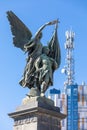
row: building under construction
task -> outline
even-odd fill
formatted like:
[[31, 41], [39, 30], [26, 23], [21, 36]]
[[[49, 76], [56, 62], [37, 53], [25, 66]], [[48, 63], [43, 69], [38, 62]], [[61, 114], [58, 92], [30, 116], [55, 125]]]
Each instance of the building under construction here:
[[55, 90], [54, 92], [54, 89], [50, 90], [49, 97], [50, 98], [54, 100], [55, 106], [56, 106], [60, 107], [60, 111], [65, 114], [67, 114], [67, 118], [62, 121], [61, 122], [61, 130], [87, 130], [87, 85], [83, 84], [81, 85], [77, 85], [67, 86], [67, 93], [63, 92], [59, 91], [61, 90]]

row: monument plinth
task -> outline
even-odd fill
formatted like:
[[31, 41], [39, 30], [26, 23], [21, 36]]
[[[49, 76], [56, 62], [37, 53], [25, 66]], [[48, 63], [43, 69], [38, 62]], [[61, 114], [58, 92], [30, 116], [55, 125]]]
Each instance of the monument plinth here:
[[60, 125], [60, 121], [66, 117], [64, 114], [60, 113], [60, 109], [59, 108], [54, 106], [54, 102], [52, 100], [45, 97], [33, 97], [29, 99], [30, 100], [26, 102], [28, 103], [23, 103], [21, 106], [17, 107], [16, 111], [7, 115], [11, 116], [10, 117], [14, 119], [14, 130], [61, 130]]

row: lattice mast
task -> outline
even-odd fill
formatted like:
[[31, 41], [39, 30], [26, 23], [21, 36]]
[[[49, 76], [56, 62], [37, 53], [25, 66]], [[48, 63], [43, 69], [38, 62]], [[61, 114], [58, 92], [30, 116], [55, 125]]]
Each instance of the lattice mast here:
[[66, 59], [65, 60], [66, 64], [62, 70], [63, 71], [61, 72], [66, 74], [66, 81], [64, 83], [65, 86], [69, 85], [73, 85], [74, 83], [74, 78], [75, 80], [74, 75], [75, 75], [74, 68], [74, 58], [73, 54], [74, 48], [74, 39], [75, 33], [70, 30], [71, 31], [66, 31], [65, 35], [66, 37], [65, 47], [66, 51]]

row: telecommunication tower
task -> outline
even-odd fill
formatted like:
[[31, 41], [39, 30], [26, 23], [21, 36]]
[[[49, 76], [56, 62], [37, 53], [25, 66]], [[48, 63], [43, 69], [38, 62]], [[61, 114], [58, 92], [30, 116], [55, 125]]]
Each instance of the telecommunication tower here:
[[74, 58], [73, 54], [74, 48], [74, 39], [75, 33], [70, 30], [71, 31], [67, 31], [65, 32], [66, 40], [65, 44], [66, 54], [66, 59], [65, 60], [66, 64], [62, 70], [62, 71], [60, 72], [65, 73], [66, 77], [66, 81], [64, 82], [64, 86], [70, 85], [74, 85], [74, 73], [75, 75], [74, 68]]

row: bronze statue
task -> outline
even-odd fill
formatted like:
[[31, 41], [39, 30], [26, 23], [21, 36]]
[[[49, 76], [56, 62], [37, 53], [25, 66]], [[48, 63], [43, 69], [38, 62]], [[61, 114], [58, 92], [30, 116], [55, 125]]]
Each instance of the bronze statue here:
[[[58, 20], [55, 20], [47, 23], [40, 27], [38, 31], [36, 33], [34, 37], [32, 37], [32, 33], [31, 32], [24, 24], [12, 11], [8, 11], [7, 14], [8, 20], [10, 21], [11, 29], [12, 33], [14, 37], [13, 38], [13, 44], [17, 47], [23, 50], [23, 51], [28, 53], [27, 61], [23, 75], [21, 81], [18, 83], [23, 87], [27, 87], [31, 89], [37, 89], [40, 94], [44, 95], [45, 91], [49, 88], [48, 87], [53, 85], [53, 74], [56, 69], [59, 68], [61, 57], [60, 53], [60, 49], [57, 37], [57, 32]], [[43, 46], [41, 42], [40, 41], [42, 37], [42, 31], [45, 27], [49, 25], [53, 25], [54, 23], [55, 27], [53, 35], [49, 43], [48, 42], [48, 46]], [[36, 96], [31, 93], [30, 95], [32, 96]]]

